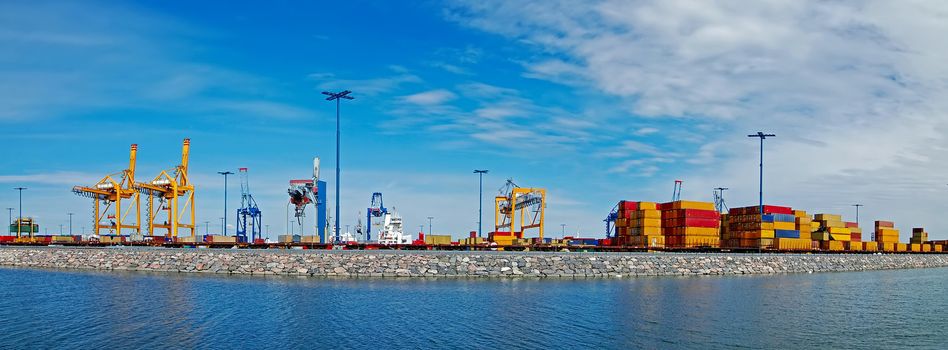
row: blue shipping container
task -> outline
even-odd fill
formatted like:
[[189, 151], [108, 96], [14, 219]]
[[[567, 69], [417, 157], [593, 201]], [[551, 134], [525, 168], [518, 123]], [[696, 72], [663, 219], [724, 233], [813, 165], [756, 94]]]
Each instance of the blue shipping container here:
[[770, 223], [774, 222], [774, 214], [766, 214], [761, 216], [761, 221], [764, 222]]
[[794, 215], [786, 214], [772, 214], [775, 222], [795, 222], [795, 217]]
[[775, 237], [778, 238], [799, 238], [801, 233], [797, 230], [775, 230]]

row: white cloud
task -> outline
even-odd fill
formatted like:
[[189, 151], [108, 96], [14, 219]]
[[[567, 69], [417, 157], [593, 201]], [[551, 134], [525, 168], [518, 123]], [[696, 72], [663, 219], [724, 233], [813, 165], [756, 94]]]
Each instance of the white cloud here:
[[[936, 220], [945, 209], [943, 180], [934, 180], [931, 174], [948, 173], [948, 140], [943, 136], [948, 127], [948, 85], [947, 46], [941, 37], [948, 31], [948, 4], [938, 1], [893, 2], [889, 1], [839, 2], [789, 0], [760, 2], [672, 0], [659, 2], [606, 0], [578, 5], [571, 1], [458, 1], [448, 16], [462, 24], [517, 40], [532, 49], [516, 59], [523, 63], [524, 75], [585, 89], [592, 88], [619, 99], [619, 107], [639, 116], [677, 120], [664, 136], [647, 140], [669, 141], [688, 165], [688, 185], [711, 189], [729, 181], [734, 202], [752, 203], [756, 190], [757, 144], [745, 136], [758, 130], [775, 132], [779, 137], [766, 141], [766, 184], [770, 199], [804, 207], [848, 213], [848, 202], [872, 200], [877, 212], [866, 209], [863, 219], [877, 215], [948, 231], [948, 225]], [[631, 170], [644, 160], [618, 158], [614, 171]], [[715, 124], [716, 128], [698, 127], [703, 119]], [[640, 152], [655, 152], [644, 145], [632, 145]], [[948, 234], [932, 233], [947, 239]]]
[[637, 130], [633, 132], [634, 135], [639, 136], [645, 136], [657, 133], [661, 130], [651, 127], [645, 127]]
[[437, 89], [409, 95], [404, 97], [405, 101], [413, 104], [424, 105], [439, 105], [448, 102], [457, 98], [457, 95], [445, 89]]

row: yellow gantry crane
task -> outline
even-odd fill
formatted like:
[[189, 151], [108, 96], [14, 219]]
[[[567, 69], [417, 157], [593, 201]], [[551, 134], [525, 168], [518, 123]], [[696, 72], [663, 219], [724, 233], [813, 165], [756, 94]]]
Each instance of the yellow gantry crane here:
[[[140, 210], [140, 194], [134, 187], [137, 150], [137, 144], [131, 144], [129, 167], [123, 171], [105, 176], [94, 185], [90, 187], [80, 186], [75, 186], [72, 191], [77, 195], [93, 199], [93, 234], [99, 235], [101, 229], [107, 229], [109, 234], [122, 235], [122, 229], [132, 229], [137, 233], [141, 233]], [[123, 208], [123, 200], [129, 202], [127, 207]], [[130, 221], [129, 215], [134, 214], [134, 220]]]
[[[546, 190], [541, 188], [528, 188], [520, 187], [514, 183], [512, 179], [508, 179], [505, 185], [501, 190], [499, 195], [495, 197], [495, 231], [499, 231], [503, 228], [508, 228], [512, 235], [517, 236], [518, 231], [520, 237], [524, 237], [524, 230], [538, 228], [538, 235], [542, 242], [544, 231], [544, 220], [546, 204]], [[519, 215], [519, 227], [516, 223]]]
[[[190, 139], [184, 139], [183, 143], [181, 164], [172, 169], [162, 171], [149, 183], [135, 183], [134, 187], [140, 193], [148, 196], [147, 204], [148, 214], [148, 226], [147, 231], [149, 236], [155, 236], [155, 229], [166, 229], [164, 237], [178, 237], [179, 229], [189, 229], [191, 237], [195, 235], [195, 224], [194, 187], [190, 182], [188, 174]], [[154, 204], [157, 199], [157, 206]]]

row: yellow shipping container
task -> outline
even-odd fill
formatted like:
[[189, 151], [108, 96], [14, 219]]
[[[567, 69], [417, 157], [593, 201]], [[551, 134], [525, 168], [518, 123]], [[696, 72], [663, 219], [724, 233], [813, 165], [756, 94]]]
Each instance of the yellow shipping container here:
[[845, 246], [847, 247], [849, 251], [862, 251], [864, 250], [864, 246], [862, 242], [852, 241], [851, 241]]
[[647, 235], [645, 236], [640, 236], [632, 237], [631, 244], [637, 247], [664, 247], [665, 243], [665, 237], [661, 235]]
[[[687, 248], [700, 247], [720, 247], [720, 237], [696, 236], [674, 236], [674, 238], [666, 237], [666, 246], [671, 247]], [[671, 243], [673, 241], [676, 243]]]
[[920, 252], [922, 251], [921, 244], [908, 244], [908, 251], [915, 252]]
[[449, 235], [425, 235], [425, 243], [431, 245], [450, 245], [452, 241], [452, 237]]
[[653, 202], [638, 202], [638, 209], [641, 210], [657, 210], [657, 203]]
[[661, 235], [662, 231], [660, 227], [634, 227], [630, 229], [633, 236], [644, 235]]
[[796, 217], [794, 222], [801, 225], [809, 225], [813, 222], [810, 218], [806, 217]]
[[842, 241], [824, 241], [821, 243], [821, 247], [825, 250], [832, 251], [842, 251], [844, 250], [844, 246]]
[[800, 210], [794, 210], [793, 213], [795, 217], [800, 218], [804, 218], [809, 219], [807, 214], [806, 211]]
[[832, 234], [831, 232], [830, 236], [830, 240], [835, 241], [850, 241], [852, 237], [848, 234]]
[[500, 246], [508, 246], [513, 244], [514, 238], [513, 236], [494, 236], [494, 243], [495, 243]]
[[672, 229], [672, 233], [675, 235], [696, 236], [719, 236], [719, 228], [693, 227], [680, 227]]
[[887, 243], [879, 242], [878, 244], [880, 252], [881, 251], [888, 252], [892, 252], [896, 251], [896, 243]]
[[895, 251], [899, 252], [903, 252], [907, 251], [907, 244], [901, 243], [896, 243], [895, 246]]
[[863, 242], [863, 246], [865, 251], [878, 251], [878, 242]]
[[195, 236], [180, 236], [178, 237], [177, 238], [177, 242], [188, 243], [196, 243]]
[[811, 240], [807, 239], [776, 238], [774, 241], [774, 249], [783, 250], [795, 250], [799, 251], [804, 250], [811, 250], [812, 246]]
[[821, 214], [818, 214], [814, 215], [814, 219], [818, 221], [842, 221], [842, 219], [841, 215], [820, 213]]
[[930, 244], [922, 244], [921, 247], [923, 252], [931, 252], [932, 250], [932, 245]]
[[941, 252], [944, 251], [944, 246], [940, 244], [933, 244], [933, 251], [937, 252]]
[[775, 238], [775, 230], [759, 230], [757, 231], [742, 231], [743, 233], [740, 238], [746, 239]]
[[842, 234], [849, 235], [853, 232], [848, 228], [842, 227], [829, 227], [828, 230], [829, 233], [834, 235], [837, 234]]
[[819, 222], [823, 227], [832, 228], [845, 228], [845, 223], [842, 221], [819, 221]]
[[778, 230], [795, 230], [796, 228], [796, 224], [792, 222], [774, 222], [773, 225], [773, 229]]
[[811, 228], [810, 232], [814, 232], [818, 231], [821, 227], [821, 224], [818, 222], [812, 222], [811, 224]]
[[715, 210], [714, 203], [709, 202], [687, 201], [677, 201], [672, 203], [672, 209], [686, 209], [709, 210]]
[[631, 221], [630, 226], [633, 227], [661, 227], [662, 219], [655, 219], [649, 218], [647, 219], [636, 219]]
[[641, 219], [645, 218], [652, 219], [661, 219], [661, 211], [657, 210], [641, 210], [632, 212], [632, 219]]

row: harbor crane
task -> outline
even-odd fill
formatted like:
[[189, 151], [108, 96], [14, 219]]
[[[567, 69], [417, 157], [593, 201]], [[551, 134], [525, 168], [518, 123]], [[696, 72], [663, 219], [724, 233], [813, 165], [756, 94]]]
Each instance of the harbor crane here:
[[[383, 205], [382, 193], [376, 192], [372, 194], [369, 208], [367, 208], [367, 222], [365, 234], [366, 234], [365, 241], [371, 241], [371, 234], [374, 225], [377, 231], [382, 229], [384, 215], [388, 213], [388, 209]], [[373, 224], [373, 218], [375, 222]]]
[[[94, 235], [100, 235], [100, 230], [107, 229], [109, 234], [122, 235], [122, 229], [131, 229], [136, 234], [141, 234], [140, 209], [140, 193], [134, 188], [137, 152], [138, 144], [131, 144], [128, 168], [119, 172], [107, 175], [92, 186], [74, 186], [72, 192], [79, 196], [93, 199], [93, 221], [92, 226]], [[123, 207], [123, 200], [127, 202], [127, 207]]]
[[725, 213], [729, 210], [725, 202], [724, 197], [724, 191], [729, 190], [729, 188], [723, 187], [718, 187], [714, 189], [714, 201], [715, 207], [718, 212]]
[[236, 234], [240, 242], [248, 242], [248, 225], [250, 232], [250, 243], [257, 239], [262, 238], [262, 213], [250, 192], [249, 185], [248, 168], [239, 168], [241, 188], [241, 207], [237, 209], [237, 223]]
[[189, 230], [191, 236], [195, 236], [195, 189], [190, 180], [188, 171], [189, 163], [190, 139], [186, 138], [183, 142], [181, 163], [173, 168], [161, 171], [152, 181], [144, 183], [138, 182], [134, 186], [137, 191], [148, 196], [147, 205], [148, 233], [151, 237], [155, 235], [155, 229], [165, 229], [165, 237], [177, 237], [181, 229]]
[[302, 235], [302, 226], [305, 215], [306, 208], [309, 204], [313, 204], [317, 212], [316, 225], [316, 229], [322, 243], [325, 243], [326, 221], [325, 195], [326, 197], [325, 189], [326, 185], [325, 181], [319, 180], [320, 159], [317, 156], [313, 161], [313, 168], [312, 179], [308, 179], [290, 180], [288, 191], [289, 199], [289, 204], [294, 205], [294, 216], [300, 226]]
[[[546, 202], [546, 190], [541, 188], [526, 188], [518, 186], [512, 179], [508, 179], [495, 198], [495, 233], [506, 227], [511, 234], [522, 238], [525, 230], [530, 229], [538, 229], [538, 237], [543, 240]], [[527, 222], [528, 216], [531, 221]]]

